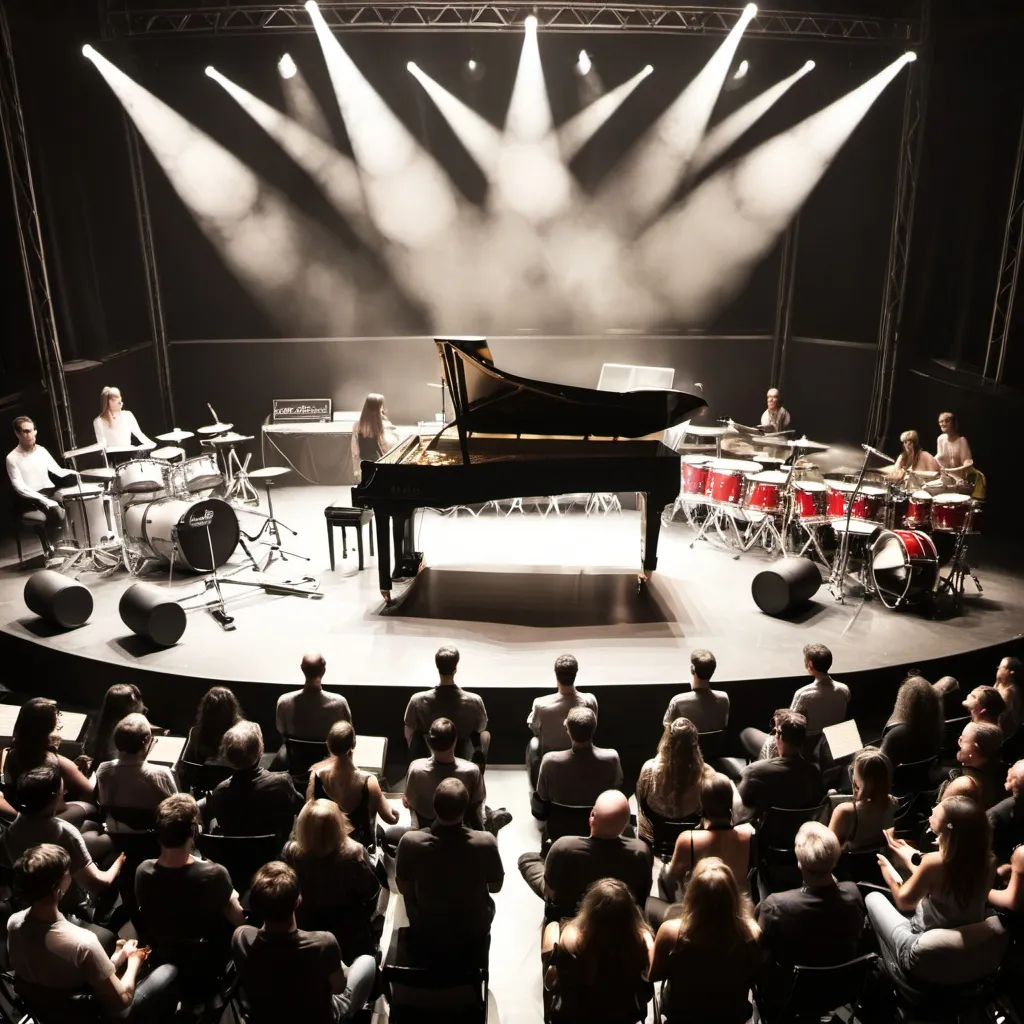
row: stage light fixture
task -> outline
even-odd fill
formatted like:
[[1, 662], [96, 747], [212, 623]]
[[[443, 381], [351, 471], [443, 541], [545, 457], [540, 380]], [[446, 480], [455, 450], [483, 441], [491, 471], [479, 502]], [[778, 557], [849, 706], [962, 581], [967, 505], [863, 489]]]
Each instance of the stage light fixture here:
[[409, 72], [415, 75], [419, 70], [418, 65], [412, 61], [408, 61], [406, 67]]
[[470, 72], [476, 71], [478, 65], [476, 61], [472, 59], [467, 61], [467, 67]]
[[913, 62], [917, 60], [917, 56], [916, 52], [912, 51], [907, 51], [904, 56], [906, 61], [909, 63]]
[[749, 70], [749, 62], [745, 59], [740, 62], [740, 63], [736, 71], [733, 76], [733, 80], [741, 80], [746, 76]]
[[528, 31], [536, 32], [538, 25], [538, 18], [533, 14], [529, 14], [525, 20], [525, 26]]
[[592, 69], [593, 64], [590, 56], [585, 49], [579, 52], [576, 68], [577, 72], [582, 76], [588, 75]]
[[804, 72], [808, 72], [812, 70], [816, 67], [816, 62], [812, 59], [810, 59], [805, 62], [802, 69]]
[[758, 6], [754, 3], [750, 3], [745, 6], [743, 14], [746, 18], [751, 19], [756, 16], [758, 12]]
[[278, 63], [278, 69], [282, 78], [289, 79], [295, 76], [298, 70], [296, 65], [290, 54], [286, 53], [280, 59]]
[[318, 5], [314, 0], [307, 0], [303, 7], [311, 14], [319, 10]]
[[82, 55], [91, 60], [95, 54], [96, 51], [94, 49], [90, 44], [85, 44], [82, 48]]
[[204, 72], [208, 77], [215, 78], [217, 73], [215, 68], [211, 65], [208, 65], [204, 70]]
[[643, 75], [648, 76], [653, 73], [654, 69], [652, 64], [647, 64], [643, 70]]

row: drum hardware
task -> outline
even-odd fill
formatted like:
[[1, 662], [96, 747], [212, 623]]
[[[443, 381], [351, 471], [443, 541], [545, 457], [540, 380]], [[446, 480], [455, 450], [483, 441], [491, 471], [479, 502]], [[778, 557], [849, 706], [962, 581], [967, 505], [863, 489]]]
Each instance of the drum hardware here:
[[108, 496], [101, 485], [83, 484], [80, 480], [76, 487], [63, 489], [57, 493], [66, 513], [66, 526], [74, 545], [59, 567], [59, 571], [66, 575], [84, 572], [94, 572], [105, 577], [120, 567], [120, 539], [116, 530]]
[[197, 433], [208, 436], [208, 437], [225, 433], [233, 428], [233, 424], [221, 422], [218, 416], [210, 403], [207, 403], [207, 408], [209, 409], [214, 420], [213, 424], [197, 428]]
[[[240, 460], [236, 450], [236, 445], [254, 440], [254, 436], [228, 432], [221, 436], [205, 439], [200, 443], [221, 452], [224, 461], [225, 479], [228, 483], [223, 499], [247, 505], [259, 505], [259, 494], [249, 480], [247, 469], [252, 453], [247, 454], [244, 463]], [[222, 453], [226, 446], [227, 454]]]
[[940, 580], [939, 593], [949, 593], [959, 605], [964, 594], [966, 579], [969, 575], [973, 581], [979, 594], [983, 593], [983, 587], [976, 573], [967, 560], [967, 550], [968, 538], [972, 531], [975, 510], [974, 502], [971, 502], [962, 526], [957, 532], [955, 545], [947, 575]]
[[688, 423], [682, 433], [684, 437], [691, 436], [703, 439], [703, 443], [713, 442], [715, 446], [715, 454], [718, 459], [722, 458], [722, 439], [729, 432], [729, 427], [725, 425], [709, 425]]
[[285, 562], [289, 557], [310, 561], [309, 557], [283, 550], [279, 528], [283, 528], [296, 537], [298, 532], [278, 520], [275, 516], [272, 501], [272, 490], [274, 479], [291, 471], [289, 468], [272, 466], [254, 470], [247, 475], [250, 480], [264, 480], [266, 489], [268, 511], [265, 520], [255, 535], [243, 534], [252, 543], [260, 542], [265, 534], [269, 534], [271, 541], [266, 561], [258, 570], [264, 572], [277, 558]]

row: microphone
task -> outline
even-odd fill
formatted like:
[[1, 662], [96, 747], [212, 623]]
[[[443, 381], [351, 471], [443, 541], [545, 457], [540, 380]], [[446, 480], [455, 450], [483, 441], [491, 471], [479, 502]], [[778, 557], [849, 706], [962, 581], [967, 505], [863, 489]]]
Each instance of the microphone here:
[[889, 463], [895, 463], [895, 459], [888, 456], [884, 453], [866, 444], [861, 444], [862, 449], [884, 460]]

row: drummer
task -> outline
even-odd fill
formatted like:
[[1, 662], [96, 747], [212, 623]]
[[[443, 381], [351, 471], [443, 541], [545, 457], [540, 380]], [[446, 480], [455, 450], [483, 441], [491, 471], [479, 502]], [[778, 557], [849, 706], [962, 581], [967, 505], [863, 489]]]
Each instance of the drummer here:
[[7, 472], [16, 496], [16, 510], [19, 518], [28, 512], [43, 512], [46, 518], [32, 523], [48, 560], [54, 557], [54, 552], [64, 528], [65, 510], [55, 495], [55, 487], [52, 477], [77, 477], [77, 473], [59, 466], [45, 447], [36, 443], [36, 427], [31, 417], [19, 416], [14, 419], [13, 428], [19, 443], [6, 457]]
[[952, 412], [942, 412], [938, 418], [938, 422], [941, 432], [937, 440], [936, 460], [942, 471], [942, 481], [946, 490], [971, 493], [973, 486], [969, 481], [967, 471], [974, 466], [971, 450], [966, 438], [960, 434], [956, 417]]
[[940, 466], [931, 454], [921, 449], [919, 436], [916, 430], [908, 430], [899, 435], [903, 450], [893, 466], [884, 471], [891, 481], [903, 484], [908, 491], [924, 489], [940, 471]]
[[141, 446], [147, 448], [155, 448], [156, 444], [143, 433], [134, 414], [123, 408], [123, 399], [119, 388], [107, 386], [102, 389], [100, 414], [93, 422], [97, 443], [106, 448], [128, 448], [133, 446], [132, 437], [137, 438]]
[[766, 395], [767, 407], [760, 418], [760, 426], [763, 432], [774, 433], [780, 433], [790, 429], [791, 417], [789, 413], [781, 404], [779, 388], [770, 388]]

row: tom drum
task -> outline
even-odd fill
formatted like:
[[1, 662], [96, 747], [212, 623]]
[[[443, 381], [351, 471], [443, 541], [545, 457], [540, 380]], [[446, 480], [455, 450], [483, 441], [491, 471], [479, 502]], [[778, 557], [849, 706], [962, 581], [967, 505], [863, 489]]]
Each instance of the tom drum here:
[[777, 471], [765, 471], [750, 477], [746, 489], [746, 494], [744, 500], [744, 507], [754, 510], [772, 513], [780, 511], [782, 503], [782, 497], [787, 479], [787, 474]]
[[686, 455], [681, 458], [682, 486], [682, 494], [701, 496], [705, 493], [709, 472], [709, 466], [715, 460], [709, 456], [699, 455]]
[[933, 500], [931, 495], [925, 491], [915, 491], [907, 497], [905, 510], [902, 525], [911, 530], [930, 529], [932, 524], [932, 510]]
[[795, 483], [794, 497], [797, 517], [802, 520], [814, 520], [823, 519], [827, 513], [827, 502], [826, 489], [823, 483], [811, 481], [799, 481]]
[[84, 484], [71, 488], [62, 489], [55, 494], [64, 506], [68, 531], [76, 547], [82, 549], [102, 546], [118, 540], [117, 532], [110, 499], [101, 485]]
[[182, 496], [189, 493], [195, 493], [214, 488], [223, 483], [223, 478], [216, 455], [211, 453], [206, 453], [189, 459], [174, 468], [175, 493]]
[[[885, 489], [874, 485], [862, 485], [852, 502], [852, 518], [872, 522], [881, 522], [884, 507]], [[833, 520], [847, 517], [849, 500], [856, 488], [855, 484], [837, 480], [832, 480], [827, 483], [827, 513]]]
[[946, 493], [934, 496], [932, 508], [932, 525], [935, 530], [953, 532], [961, 530], [965, 525], [972, 508], [972, 498], [968, 495], [957, 493]]
[[149, 458], [128, 460], [116, 467], [115, 490], [121, 493], [144, 493], [165, 492], [167, 485], [167, 473], [170, 468], [167, 463]]
[[761, 464], [751, 461], [723, 459], [716, 459], [710, 464], [705, 494], [715, 503], [741, 505], [744, 494], [746, 478], [761, 472]]
[[883, 603], [890, 608], [919, 603], [935, 590], [939, 577], [939, 560], [935, 545], [929, 535], [918, 531], [904, 530], [880, 532], [871, 549], [871, 573], [876, 590]]
[[181, 563], [196, 572], [208, 572], [225, 563], [233, 553], [239, 541], [239, 526], [235, 511], [227, 502], [214, 498], [191, 500], [172, 498], [154, 502], [131, 505], [124, 511], [125, 536], [147, 554], [162, 561]]

